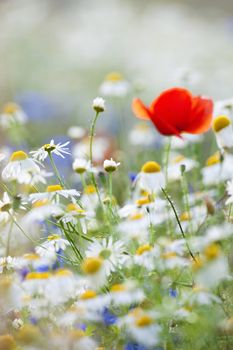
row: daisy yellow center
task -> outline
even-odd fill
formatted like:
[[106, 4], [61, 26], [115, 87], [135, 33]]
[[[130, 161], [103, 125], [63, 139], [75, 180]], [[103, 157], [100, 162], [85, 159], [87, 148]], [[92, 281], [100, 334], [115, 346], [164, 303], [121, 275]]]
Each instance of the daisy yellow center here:
[[106, 76], [105, 80], [112, 81], [119, 81], [123, 80], [123, 78], [122, 74], [121, 74], [117, 72], [112, 72], [110, 73]]
[[149, 196], [140, 198], [136, 201], [136, 205], [140, 206], [145, 205], [151, 203], [151, 200]]
[[104, 260], [100, 257], [89, 257], [84, 260], [82, 264], [82, 269], [84, 273], [89, 274], [93, 274], [97, 273], [100, 269], [102, 265], [103, 261]]
[[59, 235], [55, 234], [51, 235], [50, 234], [47, 238], [49, 241], [56, 240], [61, 238]]
[[27, 274], [26, 278], [27, 280], [38, 279], [47, 279], [51, 277], [51, 273], [49, 272], [39, 272], [33, 271], [35, 272], [31, 272]]
[[49, 152], [53, 151], [56, 147], [55, 145], [47, 144], [46, 143], [43, 147], [45, 151]]
[[115, 284], [111, 287], [110, 291], [113, 292], [122, 292], [126, 290], [126, 288], [124, 284]]
[[138, 248], [136, 252], [137, 255], [141, 255], [145, 252], [151, 251], [152, 249], [152, 247], [148, 244], [144, 244], [146, 245], [143, 245], [139, 247]]
[[3, 113], [8, 114], [13, 114], [19, 110], [19, 106], [17, 104], [13, 103], [8, 103], [4, 106], [3, 111]]
[[191, 219], [191, 217], [189, 213], [187, 212], [185, 212], [181, 214], [180, 217], [180, 221], [190, 221]]
[[200, 292], [205, 291], [205, 288], [201, 286], [195, 286], [194, 288], [193, 286], [193, 290], [192, 288], [193, 292], [197, 293]]
[[174, 252], [166, 252], [162, 254], [162, 258], [166, 259], [170, 259], [176, 257], [176, 253]]
[[149, 161], [147, 162], [142, 166], [141, 171], [145, 173], [156, 173], [161, 171], [161, 167], [160, 166], [157, 162], [153, 161]]
[[87, 194], [91, 194], [96, 193], [96, 189], [94, 185], [88, 185], [84, 188], [84, 192]]
[[198, 257], [195, 257], [195, 261], [193, 263], [192, 267], [194, 271], [200, 269], [203, 265], [203, 261], [200, 257], [196, 256]]
[[42, 207], [43, 206], [47, 204], [48, 204], [48, 199], [41, 199], [43, 200], [39, 200], [33, 203], [33, 207], [36, 208]]
[[151, 325], [153, 321], [151, 317], [147, 315], [144, 315], [142, 316], [136, 320], [136, 325], [139, 327], [145, 327], [150, 325], [150, 323]]
[[225, 128], [231, 124], [231, 122], [230, 118], [224, 115], [221, 115], [219, 116], [213, 120], [213, 130], [216, 132], [218, 132]]
[[60, 269], [56, 271], [55, 275], [61, 277], [72, 276], [72, 272], [70, 270], [63, 268], [65, 269]]
[[97, 294], [96, 293], [94, 290], [86, 290], [80, 297], [81, 300], [85, 300], [95, 298]]
[[177, 164], [178, 163], [179, 163], [184, 160], [185, 160], [185, 157], [183, 155], [179, 155], [173, 159], [172, 162], [173, 163]]
[[130, 219], [134, 221], [135, 220], [136, 221], [137, 220], [141, 220], [139, 219], [143, 218], [143, 214], [141, 213], [133, 213], [130, 217]]
[[55, 185], [53, 185], [47, 186], [46, 192], [52, 192], [59, 191], [63, 189], [61, 185], [57, 184]]
[[34, 253], [27, 253], [29, 254], [25, 254], [23, 257], [28, 260], [36, 260], [40, 259], [39, 255]]
[[73, 203], [71, 203], [66, 206], [66, 211], [69, 212], [75, 212], [79, 214], [84, 215], [85, 213], [86, 212], [75, 204]]
[[204, 255], [205, 255], [207, 259], [211, 260], [219, 256], [221, 250], [220, 249], [219, 245], [215, 243], [212, 244], [206, 247], [204, 251]]
[[24, 160], [28, 158], [28, 156], [24, 151], [20, 150], [18, 151], [13, 152], [10, 158], [10, 161], [20, 161]]
[[216, 152], [216, 153], [209, 157], [206, 161], [206, 166], [211, 166], [220, 162], [220, 156], [219, 152]]

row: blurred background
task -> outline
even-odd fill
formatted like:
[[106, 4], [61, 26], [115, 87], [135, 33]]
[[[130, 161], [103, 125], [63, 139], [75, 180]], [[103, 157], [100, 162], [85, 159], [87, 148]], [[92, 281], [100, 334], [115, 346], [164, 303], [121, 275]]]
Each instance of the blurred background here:
[[[15, 101], [23, 107], [30, 121], [37, 125], [34, 136], [35, 144], [39, 143], [38, 133], [43, 131], [43, 138], [47, 139], [56, 133], [60, 134], [65, 133], [69, 125], [89, 126], [93, 115], [91, 107], [93, 98], [99, 95], [104, 95], [103, 82], [123, 80], [126, 84], [122, 96], [121, 102], [117, 101], [118, 109], [112, 107], [106, 96], [108, 108], [106, 114], [113, 116], [124, 106], [124, 115], [131, 122], [130, 102], [133, 95], [139, 95], [148, 103], [163, 89], [176, 85], [189, 87], [193, 92], [209, 95], [218, 100], [233, 96], [233, 0], [227, 0], [100, 0], [0, 0], [1, 27], [0, 36], [0, 101], [2, 106], [8, 101]], [[114, 120], [107, 117], [101, 124], [114, 129]], [[117, 75], [106, 76], [112, 71], [122, 73]]]

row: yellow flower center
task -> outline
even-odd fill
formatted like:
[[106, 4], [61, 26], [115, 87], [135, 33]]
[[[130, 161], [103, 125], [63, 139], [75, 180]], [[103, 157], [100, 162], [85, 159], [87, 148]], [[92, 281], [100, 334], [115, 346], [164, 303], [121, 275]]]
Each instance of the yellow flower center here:
[[59, 191], [63, 189], [61, 185], [57, 184], [55, 185], [53, 185], [47, 186], [46, 192], [52, 192]]
[[3, 113], [6, 114], [13, 114], [19, 110], [20, 108], [17, 104], [13, 103], [8, 103], [4, 106], [3, 111]]
[[49, 152], [53, 151], [56, 147], [55, 145], [47, 144], [46, 143], [43, 147], [45, 151]]
[[61, 277], [72, 276], [72, 272], [70, 270], [63, 268], [65, 269], [60, 269], [56, 271], [55, 275], [59, 277]]
[[176, 257], [176, 253], [174, 252], [164, 252], [161, 256], [162, 258], [167, 259], [173, 258]]
[[96, 293], [94, 290], [86, 290], [80, 297], [81, 300], [86, 300], [90, 299], [95, 298], [97, 294]]
[[79, 207], [75, 204], [73, 203], [71, 203], [66, 206], [66, 211], [69, 212], [76, 212], [76, 213], [81, 215], [85, 215], [85, 211]]
[[200, 257], [196, 256], [195, 259], [195, 261], [193, 261], [192, 267], [194, 271], [198, 270], [199, 269], [203, 266], [203, 261]]
[[138, 248], [136, 252], [136, 255], [141, 255], [145, 252], [151, 251], [152, 250], [152, 246], [148, 245], [150, 244], [146, 244], [144, 245], [143, 245], [139, 247]]
[[43, 200], [38, 200], [35, 202], [34, 202], [32, 206], [34, 207], [32, 208], [38, 208], [43, 206], [47, 204], [48, 204], [48, 199], [41, 199]]
[[160, 166], [157, 162], [153, 161], [149, 161], [147, 162], [142, 166], [141, 171], [145, 173], [156, 173], [161, 171], [161, 167]]
[[93, 274], [97, 273], [100, 269], [102, 265], [103, 261], [103, 259], [99, 257], [89, 257], [84, 260], [82, 264], [82, 269], [84, 273], [89, 274]]
[[180, 217], [180, 221], [190, 221], [191, 219], [191, 217], [189, 213], [187, 212], [185, 212], [181, 214]]
[[122, 292], [126, 290], [126, 286], [123, 284], [115, 284], [111, 287], [110, 291], [113, 292]]
[[33, 272], [29, 272], [26, 277], [27, 280], [38, 279], [47, 279], [51, 277], [52, 276], [50, 272], [39, 272], [35, 271]]
[[24, 151], [20, 150], [18, 151], [13, 152], [10, 158], [10, 161], [20, 161], [24, 160], [28, 158], [28, 156]]
[[143, 213], [137, 212], [139, 213], [133, 213], [130, 217], [130, 219], [134, 221], [135, 220], [141, 220], [139, 219], [143, 218]]
[[87, 194], [91, 194], [96, 193], [96, 189], [94, 185], [87, 185], [84, 189], [84, 193]]
[[145, 205], [151, 203], [151, 199], [150, 196], [145, 197], [140, 198], [136, 201], [136, 205], [140, 206]]
[[46, 238], [50, 241], [55, 240], [57, 239], [60, 239], [62, 237], [56, 234], [52, 234], [54, 235], [50, 235]]
[[139, 327], [145, 327], [150, 325], [150, 323], [151, 325], [153, 321], [151, 317], [147, 315], [144, 315], [142, 316], [136, 320], [136, 325]]
[[214, 131], [217, 132], [221, 131], [223, 129], [231, 124], [231, 122], [230, 118], [224, 115], [221, 115], [219, 116], [213, 120], [213, 126], [212, 126]]
[[23, 257], [28, 260], [36, 260], [40, 259], [40, 256], [38, 254], [32, 253], [27, 253], [29, 254], [25, 254]]
[[205, 248], [204, 253], [204, 254], [208, 260], [210, 260], [214, 259], [219, 256], [219, 255], [221, 251], [221, 250], [218, 244], [214, 243], [210, 245]]
[[123, 80], [123, 78], [122, 74], [121, 74], [117, 72], [112, 72], [110, 73], [106, 76], [105, 80], [112, 81], [119, 81]]
[[183, 155], [180, 155], [176, 156], [173, 160], [172, 158], [172, 163], [175, 164], [179, 163], [184, 160], [185, 160], [185, 157]]
[[206, 166], [211, 166], [220, 162], [220, 154], [221, 153], [217, 152], [216, 153], [209, 157], [206, 161]]

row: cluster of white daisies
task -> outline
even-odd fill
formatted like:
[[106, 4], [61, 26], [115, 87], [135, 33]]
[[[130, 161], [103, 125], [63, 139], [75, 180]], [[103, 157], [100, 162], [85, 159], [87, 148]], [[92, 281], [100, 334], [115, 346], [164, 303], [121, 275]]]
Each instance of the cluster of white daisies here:
[[[0, 349], [67, 349], [80, 350], [111, 349], [140, 350], [182, 348], [187, 340], [185, 335], [192, 327], [208, 334], [232, 335], [233, 323], [228, 306], [227, 290], [232, 287], [232, 240], [233, 234], [231, 209], [233, 201], [233, 158], [231, 151], [233, 144], [233, 135], [231, 119], [223, 113], [214, 118], [213, 129], [216, 136], [218, 150], [206, 159], [206, 163], [202, 168], [194, 150], [204, 142], [200, 137], [186, 137], [182, 140], [170, 139], [171, 154], [165, 154], [167, 161], [162, 165], [155, 159], [145, 162], [138, 172], [129, 176], [128, 187], [115, 187], [115, 181], [120, 178], [121, 164], [111, 158], [99, 163], [105, 152], [107, 139], [93, 145], [93, 161], [89, 156], [90, 141], [85, 130], [79, 127], [70, 128], [68, 135], [77, 142], [71, 148], [69, 142], [57, 143], [53, 140], [38, 149], [27, 153], [23, 150], [8, 151], [3, 149], [0, 155], [1, 177], [0, 223], [1, 227], [0, 250]], [[0, 118], [2, 127], [8, 128], [26, 123], [26, 116], [17, 104], [9, 104]], [[148, 127], [140, 124], [130, 132], [129, 141], [136, 145], [148, 147], [154, 140]], [[70, 178], [66, 179], [58, 169], [57, 160], [71, 155], [73, 159]], [[104, 99], [98, 98], [92, 103], [97, 115], [105, 110]], [[117, 203], [118, 191], [125, 192], [124, 203]], [[222, 111], [227, 104], [216, 105]], [[102, 88], [107, 89], [107, 82]]]

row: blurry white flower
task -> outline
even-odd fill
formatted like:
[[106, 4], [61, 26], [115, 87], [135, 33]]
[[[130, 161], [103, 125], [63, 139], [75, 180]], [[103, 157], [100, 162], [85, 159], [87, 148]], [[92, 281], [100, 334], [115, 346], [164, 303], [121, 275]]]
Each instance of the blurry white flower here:
[[183, 157], [185, 156], [179, 155], [172, 159], [170, 164], [169, 165], [167, 171], [169, 181], [170, 180], [177, 180], [181, 178], [181, 166], [184, 166], [185, 168], [185, 172], [189, 172], [190, 171], [194, 168], [198, 166], [198, 163], [191, 159]]
[[230, 118], [224, 115], [220, 115], [213, 120], [213, 128], [216, 138], [217, 144], [220, 149], [230, 148], [233, 147], [233, 133], [232, 124]]
[[206, 185], [214, 185], [232, 178], [233, 170], [233, 156], [230, 154], [225, 153], [222, 162], [221, 159], [220, 153], [217, 152], [206, 160], [206, 166], [202, 168], [203, 183]]
[[12, 321], [12, 326], [16, 329], [20, 329], [24, 324], [23, 320], [19, 318], [17, 318]]
[[127, 258], [127, 255], [123, 253], [125, 250], [123, 242], [119, 240], [115, 242], [114, 243], [112, 237], [108, 238], [110, 239], [103, 239], [102, 241], [98, 240], [95, 239], [88, 247], [86, 251], [86, 256], [89, 257], [101, 257], [104, 261], [106, 272], [108, 276], [113, 270], [114, 272], [117, 268], [121, 268], [124, 264]]
[[93, 106], [93, 108], [97, 113], [102, 112], [105, 110], [105, 100], [101, 97], [96, 97], [93, 101], [92, 108]]
[[165, 185], [165, 177], [162, 171], [160, 166], [157, 162], [153, 161], [147, 161], [142, 167], [140, 172], [137, 177], [135, 181], [137, 185], [138, 185], [140, 189], [147, 191], [150, 193], [154, 193], [161, 190]]
[[117, 97], [123, 97], [127, 95], [129, 91], [130, 87], [130, 86], [129, 82], [125, 80], [121, 74], [116, 72], [112, 72], [107, 75], [103, 83], [102, 83], [100, 87], [100, 91], [104, 96]]
[[227, 193], [229, 197], [226, 201], [226, 205], [231, 204], [233, 203], [233, 180], [229, 181], [227, 183]]
[[69, 128], [67, 132], [68, 136], [73, 139], [77, 139], [78, 140], [84, 137], [86, 133], [86, 130], [84, 128], [77, 126], [73, 126]]
[[40, 168], [33, 159], [29, 158], [27, 154], [24, 151], [20, 150], [12, 153], [9, 163], [6, 165], [2, 172], [2, 176], [3, 180], [8, 181], [12, 181], [14, 180], [20, 183], [28, 183], [30, 177], [31, 180], [31, 174], [40, 173]]
[[91, 165], [89, 161], [84, 158], [76, 158], [73, 163], [72, 166], [74, 171], [79, 174], [82, 174], [87, 171], [90, 170]]
[[43, 192], [33, 193], [29, 195], [29, 200], [33, 202], [40, 200], [47, 199], [52, 201], [54, 200], [57, 202], [59, 202], [59, 198], [60, 196], [66, 198], [74, 198], [80, 196], [80, 194], [77, 190], [73, 189], [62, 189], [64, 188], [60, 185], [56, 184], [57, 185], [53, 185], [47, 186], [46, 192]]
[[23, 110], [22, 110], [20, 106], [14, 103], [9, 103], [5, 105], [1, 114], [0, 115], [0, 125], [4, 128], [8, 128], [14, 125], [21, 124], [25, 124], [27, 121], [27, 117]]

